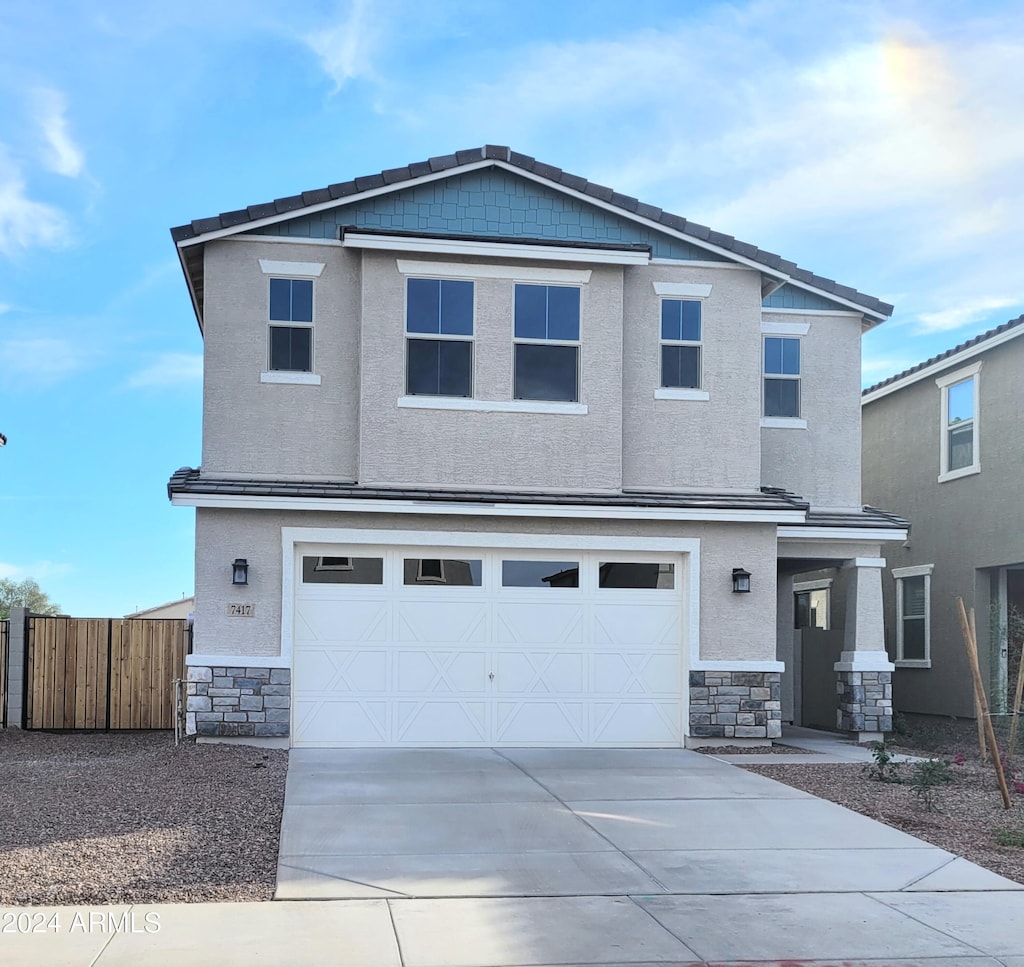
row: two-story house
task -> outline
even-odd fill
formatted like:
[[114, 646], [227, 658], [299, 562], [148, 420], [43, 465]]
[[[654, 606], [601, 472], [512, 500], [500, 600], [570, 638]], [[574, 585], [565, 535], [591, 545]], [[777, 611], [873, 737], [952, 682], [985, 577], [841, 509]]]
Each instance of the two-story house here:
[[189, 730], [204, 737], [277, 738], [297, 746], [562, 745], [678, 746], [703, 741], [768, 740], [780, 734], [789, 633], [780, 649], [776, 626], [792, 628], [792, 574], [843, 562], [850, 573], [846, 650], [837, 664], [844, 727], [869, 735], [889, 727], [891, 695], [881, 621], [881, 542], [906, 537], [903, 523], [862, 507], [860, 496], [860, 337], [890, 314], [892, 307], [749, 245], [503, 147], [488, 145], [193, 222], [172, 230], [205, 343], [202, 468], [178, 470], [168, 485], [173, 504], [197, 508], [194, 652], [189, 659]]
[[1019, 317], [867, 389], [863, 397], [863, 483], [865, 495], [910, 518], [915, 526], [908, 542], [891, 547], [884, 587], [888, 652], [896, 664], [895, 679], [900, 711], [972, 718], [975, 713], [973, 687], [955, 598], [975, 611], [980, 663], [992, 711], [1004, 711], [1013, 700], [1024, 615], [1024, 513], [1021, 496], [1024, 473], [1024, 317]]

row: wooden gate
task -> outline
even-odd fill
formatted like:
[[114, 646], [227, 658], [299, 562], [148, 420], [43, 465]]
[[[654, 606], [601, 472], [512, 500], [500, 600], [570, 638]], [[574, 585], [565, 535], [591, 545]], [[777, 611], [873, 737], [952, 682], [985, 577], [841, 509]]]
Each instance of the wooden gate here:
[[190, 651], [191, 635], [187, 619], [90, 619], [59, 617], [32, 617], [28, 619], [26, 729], [173, 729], [172, 680], [185, 678], [185, 657]]

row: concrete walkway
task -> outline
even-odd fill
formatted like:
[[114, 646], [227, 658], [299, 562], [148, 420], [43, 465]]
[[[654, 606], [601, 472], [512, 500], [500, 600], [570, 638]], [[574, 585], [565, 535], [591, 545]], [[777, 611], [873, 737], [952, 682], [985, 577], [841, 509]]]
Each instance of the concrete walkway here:
[[[708, 756], [680, 750], [296, 750], [291, 754], [276, 903], [59, 910], [57, 929], [43, 934], [0, 931], [0, 962], [7, 964], [132, 965], [147, 964], [401, 965], [405, 967], [780, 963], [950, 967], [1024, 967], [1024, 890], [1017, 885], [897, 830]], [[92, 930], [72, 930], [74, 913], [99, 917]]]
[[[776, 744], [776, 748], [792, 748], [794, 753], [774, 752], [767, 759], [764, 754], [720, 754], [715, 757], [736, 765], [762, 763], [782, 764], [837, 763], [870, 763], [873, 758], [871, 749], [857, 744], [849, 735], [787, 725], [784, 729], [783, 736]], [[900, 763], [923, 761], [918, 757], [897, 753], [892, 760]]]

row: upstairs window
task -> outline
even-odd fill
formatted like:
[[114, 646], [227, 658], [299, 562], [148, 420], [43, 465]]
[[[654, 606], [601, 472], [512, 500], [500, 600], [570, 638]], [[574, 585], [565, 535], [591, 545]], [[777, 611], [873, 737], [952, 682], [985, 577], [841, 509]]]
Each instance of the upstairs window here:
[[269, 371], [312, 372], [313, 356], [313, 281], [305, 279], [270, 278], [269, 283]]
[[406, 323], [407, 343], [406, 395], [427, 395], [453, 397], [473, 397], [474, 282], [462, 280], [408, 278], [407, 283]]
[[980, 373], [980, 363], [935, 380], [941, 391], [940, 481], [953, 479], [980, 471], [978, 420], [978, 400]]
[[800, 378], [801, 374], [800, 343], [799, 338], [770, 336], [764, 338], [764, 417], [800, 418]]
[[685, 388], [700, 389], [702, 380], [701, 339], [701, 303], [695, 300], [663, 299], [661, 303], [661, 387], [666, 388]]
[[579, 402], [579, 388], [580, 289], [576, 287], [550, 285], [516, 284], [514, 319], [514, 399], [521, 400]]

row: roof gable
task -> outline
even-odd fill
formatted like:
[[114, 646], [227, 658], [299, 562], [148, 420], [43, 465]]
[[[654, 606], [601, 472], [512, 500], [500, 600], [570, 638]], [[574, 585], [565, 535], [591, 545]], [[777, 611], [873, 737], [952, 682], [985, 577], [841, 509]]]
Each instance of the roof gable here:
[[[324, 231], [339, 224], [335, 215], [325, 220], [323, 214], [343, 207], [367, 217], [466, 223], [470, 221], [509, 226], [534, 224], [525, 218], [529, 209], [514, 208], [515, 192], [508, 196], [508, 217], [490, 218], [486, 196], [497, 188], [482, 189], [481, 182], [468, 182], [466, 204], [458, 212], [462, 183], [454, 183], [456, 168], [463, 177], [479, 169], [518, 174], [536, 184], [538, 226], [552, 224], [556, 234], [524, 237], [568, 242], [570, 228], [589, 241], [583, 230], [627, 232], [635, 237], [648, 233], [650, 246], [668, 254], [653, 256], [690, 260], [698, 250], [702, 260], [734, 261], [762, 271], [771, 281], [769, 286], [808, 290], [841, 307], [860, 311], [875, 325], [892, 314], [892, 305], [817, 275], [771, 253], [542, 162], [504, 146], [486, 145], [371, 175], [267, 203], [198, 220], [171, 230], [201, 326], [203, 298], [203, 243], [217, 238], [247, 233], [290, 234], [304, 227]], [[457, 192], [455, 216], [445, 215], [445, 201], [417, 199], [415, 188], [438, 180], [453, 181], [449, 189]], [[540, 223], [540, 211], [556, 212], [541, 204], [544, 192], [585, 204], [578, 210], [560, 200], [558, 221]], [[363, 202], [409, 192], [399, 211], [393, 198], [380, 212]], [[425, 229], [465, 235], [465, 229]], [[501, 228], [472, 230], [493, 236]], [[612, 214], [609, 218], [597, 219], [594, 210]], [[285, 233], [280, 226], [286, 222], [292, 225]], [[524, 216], [520, 222], [513, 213], [521, 211]]]
[[360, 228], [461, 236], [484, 235], [495, 238], [532, 239], [557, 242], [637, 244], [650, 246], [653, 257], [681, 260], [727, 261], [725, 256], [644, 226], [631, 219], [500, 167], [479, 169], [312, 213], [250, 230], [254, 234], [337, 239], [342, 225]]

